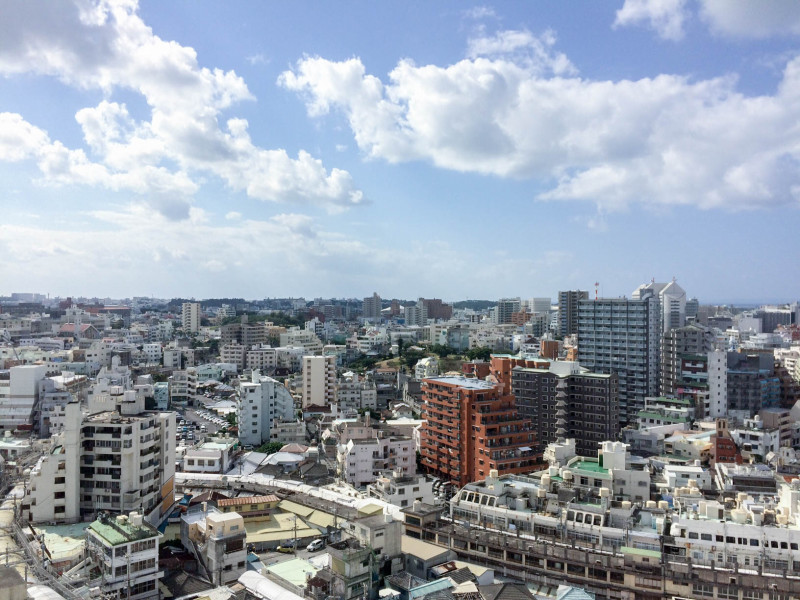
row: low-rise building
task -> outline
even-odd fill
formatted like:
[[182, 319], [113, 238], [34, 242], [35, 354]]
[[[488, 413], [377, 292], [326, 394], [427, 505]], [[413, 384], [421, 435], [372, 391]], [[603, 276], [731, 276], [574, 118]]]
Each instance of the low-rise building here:
[[242, 516], [236, 512], [223, 513], [213, 508], [185, 513], [181, 519], [181, 543], [193, 553], [200, 563], [205, 576], [216, 585], [227, 585], [236, 580], [246, 569], [246, 530]]
[[390, 504], [404, 508], [413, 506], [414, 502], [420, 502], [428, 504], [434, 504], [436, 500], [433, 489], [433, 482], [420, 475], [407, 476], [402, 470], [395, 470], [379, 476], [372, 484], [367, 485], [367, 494], [371, 497], [380, 499]]

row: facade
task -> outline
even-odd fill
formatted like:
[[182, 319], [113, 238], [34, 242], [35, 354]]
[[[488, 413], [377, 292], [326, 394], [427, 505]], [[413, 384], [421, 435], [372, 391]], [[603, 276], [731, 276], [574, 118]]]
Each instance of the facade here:
[[336, 356], [304, 356], [302, 363], [302, 407], [315, 406], [329, 406], [336, 403]]
[[539, 458], [534, 449], [536, 442], [533, 426], [529, 419], [519, 416], [513, 395], [502, 393], [500, 386], [484, 381], [459, 377], [440, 377], [422, 380], [422, 417], [426, 422], [422, 425], [420, 447], [423, 466], [428, 473], [460, 485], [483, 478], [493, 469], [503, 473], [523, 473], [533, 471], [539, 463]]
[[427, 378], [434, 377], [439, 375], [438, 360], [433, 356], [420, 359], [415, 366], [415, 378], [419, 380]]
[[512, 314], [520, 312], [521, 306], [521, 302], [520, 298], [504, 298], [499, 300], [495, 308], [493, 323], [499, 325], [512, 323]]
[[735, 352], [727, 352], [727, 400], [729, 413], [743, 417], [754, 417], [762, 408], [779, 407], [781, 396], [780, 378], [775, 375], [773, 357], [771, 353], [746, 354]]
[[588, 291], [576, 290], [570, 290], [568, 291], [560, 291], [558, 295], [558, 332], [561, 338], [578, 333], [578, 311], [580, 300], [588, 300]]
[[656, 395], [658, 383], [659, 351], [659, 319], [657, 299], [651, 294], [643, 294], [640, 299], [612, 299], [582, 300], [579, 304], [578, 339], [578, 355], [580, 364], [593, 372], [618, 374], [621, 424], [633, 422], [639, 410], [643, 409], [644, 397]]
[[369, 409], [372, 410], [377, 410], [377, 387], [374, 381], [360, 379], [357, 374], [351, 373], [347, 373], [337, 381], [336, 388], [336, 399], [339, 413], [355, 413], [361, 410]]
[[684, 326], [686, 321], [686, 292], [673, 280], [668, 283], [657, 283], [653, 282], [641, 285], [632, 294], [632, 299], [641, 299], [651, 294], [657, 299], [659, 318], [659, 331], [664, 334], [671, 329]]
[[517, 367], [511, 370], [511, 387], [519, 413], [535, 424], [539, 449], [561, 438], [575, 438], [578, 453], [585, 456], [596, 456], [600, 442], [619, 437], [619, 396], [617, 378], [615, 374], [592, 373], [580, 368], [577, 363], [565, 362], [553, 362], [546, 368], [529, 368]]
[[158, 581], [164, 573], [159, 570], [158, 543], [160, 533], [153, 527], [144, 521], [141, 514], [131, 512], [130, 515], [120, 515], [115, 518], [103, 514], [86, 529], [86, 544], [87, 554], [93, 567], [98, 570], [102, 580], [101, 592], [104, 598], [129, 598], [133, 600], [159, 598]]
[[[675, 396], [679, 387], [683, 387], [683, 374], [687, 359], [691, 362], [695, 356], [705, 356], [714, 349], [714, 335], [709, 328], [696, 324], [692, 324], [685, 326], [671, 329], [663, 334], [661, 344], [659, 393], [664, 396]], [[690, 373], [696, 369], [690, 367]]]
[[403, 508], [412, 507], [416, 501], [431, 505], [435, 503], [436, 499], [433, 489], [433, 482], [422, 475], [407, 476], [402, 470], [396, 470], [380, 476], [372, 483], [367, 486], [367, 495]]
[[184, 332], [189, 333], [197, 333], [200, 328], [200, 303], [183, 303], [182, 308], [181, 321]]
[[244, 445], [259, 446], [271, 440], [272, 425], [276, 421], [292, 421], [295, 416], [294, 400], [287, 388], [282, 384], [271, 377], [263, 376], [257, 371], [253, 371], [250, 382], [241, 382], [238, 389], [236, 409], [239, 440]]
[[12, 431], [20, 427], [24, 428], [32, 426], [34, 407], [39, 400], [41, 382], [45, 379], [47, 368], [43, 365], [22, 365], [11, 367], [8, 380], [0, 380], [0, 429], [7, 431]]

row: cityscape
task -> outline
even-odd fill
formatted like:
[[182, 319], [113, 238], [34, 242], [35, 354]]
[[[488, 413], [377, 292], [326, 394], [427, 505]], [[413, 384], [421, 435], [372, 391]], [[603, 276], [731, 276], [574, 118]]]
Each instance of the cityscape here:
[[196, 2], [189, 0], [2, 0], [0, 18], [0, 600], [800, 600], [800, 282], [790, 263], [800, 251], [800, 52], [800, 4], [794, 0], [590, 0], [522, 2]]

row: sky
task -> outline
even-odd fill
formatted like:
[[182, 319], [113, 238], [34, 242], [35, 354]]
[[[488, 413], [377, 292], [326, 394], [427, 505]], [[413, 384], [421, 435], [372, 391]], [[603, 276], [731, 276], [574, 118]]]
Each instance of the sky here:
[[131, 0], [2, 0], [0, 15], [0, 295], [23, 292], [109, 297], [355, 297], [473, 299], [551, 296], [564, 289], [598, 289], [602, 296], [629, 295], [641, 282], [676, 279], [689, 295], [703, 302], [778, 302], [800, 300], [800, 278], [794, 260], [800, 252], [800, 7], [796, 0], [658, 0], [501, 2], [234, 2]]

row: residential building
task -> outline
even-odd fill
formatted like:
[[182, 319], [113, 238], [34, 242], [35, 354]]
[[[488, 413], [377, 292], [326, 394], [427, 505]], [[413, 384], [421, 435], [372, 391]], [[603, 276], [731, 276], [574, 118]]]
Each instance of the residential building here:
[[238, 512], [222, 512], [212, 508], [185, 513], [181, 518], [181, 541], [184, 547], [190, 550], [200, 562], [202, 573], [215, 585], [222, 586], [234, 583], [246, 569], [246, 532], [244, 520]]
[[226, 474], [233, 466], [234, 451], [238, 446], [236, 438], [226, 437], [207, 438], [199, 445], [186, 450], [183, 456], [183, 472], [190, 473], [205, 473]]
[[427, 378], [434, 377], [439, 375], [438, 360], [433, 356], [420, 359], [415, 366], [415, 378], [419, 380]]
[[322, 341], [315, 335], [313, 331], [294, 327], [280, 334], [280, 343], [281, 347], [302, 347], [305, 354], [320, 354], [324, 347]]
[[363, 299], [362, 308], [362, 315], [363, 319], [375, 322], [381, 319], [382, 302], [381, 298], [377, 293], [373, 293], [372, 297], [367, 297]]
[[227, 324], [220, 327], [220, 340], [222, 345], [237, 343], [249, 348], [258, 345], [266, 344], [268, 340], [267, 323], [263, 322], [248, 323], [248, 315], [242, 315], [240, 322]]
[[336, 399], [339, 413], [354, 413], [365, 410], [377, 410], [377, 387], [374, 381], [359, 378], [357, 373], [348, 372], [338, 379], [336, 386]]
[[182, 327], [185, 333], [195, 333], [199, 332], [200, 326], [200, 321], [201, 305], [198, 303], [187, 302], [182, 304], [182, 308], [181, 319]]
[[558, 333], [562, 338], [571, 335], [578, 333], [578, 309], [581, 300], [588, 300], [588, 291], [576, 290], [571, 290], [567, 291], [560, 291], [558, 295]]
[[103, 512], [86, 530], [86, 548], [89, 561], [93, 568], [99, 572], [101, 584], [99, 592], [103, 598], [130, 598], [130, 600], [142, 600], [160, 597], [158, 582], [163, 575], [159, 567], [159, 555], [158, 542], [161, 535], [155, 528], [143, 520], [142, 515], [132, 511], [129, 515], [108, 516]]
[[426, 420], [421, 429], [421, 446], [422, 464], [428, 473], [460, 485], [483, 478], [492, 470], [507, 473], [523, 473], [532, 471], [539, 463], [540, 455], [535, 454], [536, 439], [531, 421], [519, 415], [513, 395], [502, 393], [500, 386], [486, 381], [450, 376], [423, 380], [422, 418]]
[[531, 420], [536, 429], [537, 443], [542, 451], [546, 445], [561, 439], [575, 438], [577, 452], [584, 456], [596, 456], [601, 441], [618, 438], [620, 429], [618, 380], [615, 374], [594, 373], [579, 367], [578, 363], [561, 361], [555, 361], [541, 368], [514, 367], [511, 371], [511, 390], [516, 399], [516, 405], [521, 415]]
[[497, 325], [508, 324], [512, 323], [512, 314], [520, 312], [521, 306], [521, 298], [501, 298], [493, 309], [493, 316], [492, 323]]
[[257, 447], [272, 440], [272, 424], [277, 421], [293, 421], [295, 417], [294, 399], [288, 389], [282, 384], [273, 378], [261, 375], [259, 371], [252, 371], [251, 382], [240, 382], [237, 397], [236, 409], [239, 439], [242, 444]]
[[413, 506], [416, 501], [431, 505], [435, 503], [436, 499], [433, 489], [433, 481], [429, 480], [424, 476], [419, 474], [411, 476], [406, 475], [403, 470], [399, 469], [381, 475], [372, 483], [367, 486], [367, 492], [368, 496], [380, 499], [390, 504], [404, 508]]
[[[663, 333], [661, 344], [660, 363], [660, 394], [664, 396], [675, 396], [679, 387], [683, 387], [684, 373], [694, 374], [698, 369], [694, 362], [696, 357], [705, 357], [710, 352], [714, 350], [714, 334], [709, 328], [698, 324], [690, 324], [682, 327], [673, 328]], [[695, 381], [694, 376], [689, 381]]]
[[0, 379], [0, 429], [7, 431], [12, 431], [19, 428], [30, 429], [33, 424], [34, 410], [40, 399], [40, 389], [42, 381], [46, 378], [47, 370], [44, 365], [22, 365], [10, 367], [8, 379]]
[[617, 373], [620, 404], [620, 420], [622, 425], [634, 421], [639, 410], [643, 408], [645, 397], [656, 395], [658, 383], [659, 353], [659, 318], [657, 298], [651, 293], [642, 292], [640, 299], [604, 298], [596, 300], [581, 300], [579, 304], [578, 339], [578, 359], [581, 365], [595, 373]]
[[238, 372], [239, 371], [245, 368], [248, 351], [246, 346], [232, 341], [231, 343], [222, 345], [220, 349], [220, 361], [224, 363], [235, 364]]
[[671, 329], [684, 326], [686, 321], [686, 292], [673, 280], [668, 283], [659, 283], [653, 282], [644, 284], [638, 287], [632, 294], [632, 299], [641, 299], [651, 294], [657, 299], [659, 318], [659, 331], [664, 334]]
[[435, 320], [448, 320], [452, 318], [453, 310], [452, 305], [444, 303], [438, 298], [428, 299], [420, 298], [419, 301], [424, 305], [427, 318]]
[[780, 406], [781, 392], [780, 379], [775, 374], [773, 357], [771, 353], [746, 354], [735, 352], [727, 352], [727, 391], [728, 413], [744, 418], [754, 416], [763, 408]]
[[336, 356], [304, 356], [302, 372], [302, 407], [315, 406], [329, 406], [336, 403]]
[[340, 444], [337, 450], [337, 469], [340, 477], [355, 487], [362, 487], [375, 481], [378, 476], [385, 471], [399, 469], [406, 475], [411, 476], [416, 474], [416, 447], [413, 439], [408, 437], [386, 435], [380, 431], [375, 431], [375, 437], [363, 439], [350, 439], [346, 444]]

